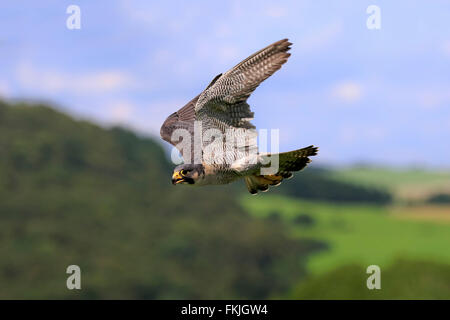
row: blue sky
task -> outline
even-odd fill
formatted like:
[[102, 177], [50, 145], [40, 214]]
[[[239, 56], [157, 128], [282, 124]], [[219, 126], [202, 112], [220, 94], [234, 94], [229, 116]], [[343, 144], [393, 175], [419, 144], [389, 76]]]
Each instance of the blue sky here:
[[[182, 106], [202, 90], [215, 75], [225, 71], [255, 51], [279, 39], [288, 38], [293, 42], [290, 59], [282, 69], [262, 84], [248, 100], [255, 114], [254, 124], [260, 128], [280, 128], [280, 150], [284, 151], [312, 144], [318, 145], [321, 149], [319, 160], [324, 163], [341, 164], [365, 163], [450, 168], [450, 2], [442, 0], [428, 1], [319, 1], [164, 1], [159, 2], [143, 1], [18, 1], [0, 3], [0, 98], [50, 101], [66, 112], [104, 124], [122, 124], [146, 134], [157, 135], [164, 118]], [[81, 30], [66, 29], [67, 8], [71, 3], [81, 7]], [[368, 5], [377, 5], [381, 10], [381, 30], [369, 30], [366, 26]]]

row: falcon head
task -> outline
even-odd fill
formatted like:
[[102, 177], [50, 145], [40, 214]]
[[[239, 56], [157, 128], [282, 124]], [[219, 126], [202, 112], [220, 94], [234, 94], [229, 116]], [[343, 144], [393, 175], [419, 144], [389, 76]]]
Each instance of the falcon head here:
[[204, 168], [202, 164], [184, 164], [177, 166], [174, 170], [172, 177], [172, 184], [176, 185], [180, 183], [183, 184], [188, 184], [193, 185], [198, 179], [204, 175]]

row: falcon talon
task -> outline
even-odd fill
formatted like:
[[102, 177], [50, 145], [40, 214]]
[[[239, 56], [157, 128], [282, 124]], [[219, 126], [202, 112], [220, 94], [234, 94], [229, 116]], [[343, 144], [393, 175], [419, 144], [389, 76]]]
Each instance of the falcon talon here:
[[[256, 194], [260, 191], [265, 192], [269, 190], [269, 186], [278, 186], [285, 179], [291, 178], [294, 172], [299, 171], [306, 167], [311, 161], [308, 157], [317, 155], [318, 149], [312, 145], [305, 148], [283, 153], [258, 153], [257, 136], [254, 125], [250, 122], [253, 118], [253, 114], [246, 100], [259, 84], [276, 72], [288, 60], [291, 43], [286, 38], [274, 43], [250, 56], [225, 73], [217, 75], [206, 88], [205, 90], [178, 111], [173, 113], [165, 120], [160, 131], [162, 139], [170, 143], [179, 150], [184, 160], [194, 162], [180, 165], [175, 168], [172, 177], [172, 184], [186, 184], [198, 186], [223, 184], [227, 184], [237, 180], [244, 179], [248, 190], [251, 194]], [[267, 167], [268, 163], [273, 164], [274, 158], [276, 166], [274, 172], [267, 172], [274, 167]], [[234, 143], [230, 144], [228, 140], [230, 136]], [[215, 141], [210, 142], [213, 136]]]

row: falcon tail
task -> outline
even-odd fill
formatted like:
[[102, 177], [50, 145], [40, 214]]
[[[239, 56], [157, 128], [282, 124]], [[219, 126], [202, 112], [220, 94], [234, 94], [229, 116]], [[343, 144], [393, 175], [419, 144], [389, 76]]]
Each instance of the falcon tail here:
[[299, 171], [306, 167], [311, 161], [308, 157], [317, 155], [318, 147], [310, 146], [305, 148], [279, 154], [279, 170], [276, 174], [270, 175], [253, 175], [245, 177], [245, 181], [248, 191], [255, 196], [259, 191], [265, 192], [269, 190], [269, 186], [278, 186], [284, 179], [288, 179], [292, 177], [294, 172]]

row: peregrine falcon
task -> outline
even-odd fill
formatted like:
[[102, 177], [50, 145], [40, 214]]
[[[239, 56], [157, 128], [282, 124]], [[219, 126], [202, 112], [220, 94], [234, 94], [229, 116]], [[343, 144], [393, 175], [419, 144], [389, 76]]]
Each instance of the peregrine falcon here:
[[[162, 125], [160, 133], [162, 138], [176, 147], [183, 157], [184, 163], [175, 168], [172, 177], [172, 184], [187, 184], [196, 186], [225, 184], [244, 178], [248, 191], [252, 194], [256, 194], [260, 191], [267, 191], [270, 186], [278, 186], [282, 180], [292, 177], [293, 172], [301, 170], [310, 162], [309, 157], [316, 155], [318, 149], [312, 145], [308, 147], [284, 153], [263, 153], [258, 151], [255, 128], [250, 122], [253, 118], [253, 113], [247, 103], [247, 99], [260, 83], [277, 71], [287, 60], [290, 55], [289, 51], [291, 43], [286, 38], [272, 44], [250, 56], [228, 71], [215, 77], [205, 90], [183, 107], [169, 116]], [[205, 144], [205, 140], [219, 142], [214, 149]]]

